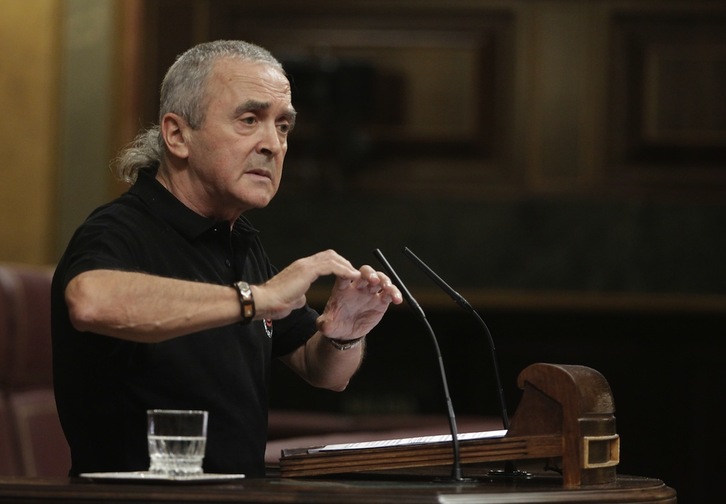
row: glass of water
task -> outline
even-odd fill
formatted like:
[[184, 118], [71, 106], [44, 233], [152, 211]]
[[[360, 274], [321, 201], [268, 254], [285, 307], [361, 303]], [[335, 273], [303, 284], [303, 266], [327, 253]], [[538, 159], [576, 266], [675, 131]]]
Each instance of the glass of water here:
[[202, 473], [202, 461], [205, 453], [207, 430], [208, 412], [200, 410], [170, 410], [154, 409], [147, 411], [148, 428], [147, 432], [148, 448], [150, 459], [150, 472], [172, 476], [188, 476]]

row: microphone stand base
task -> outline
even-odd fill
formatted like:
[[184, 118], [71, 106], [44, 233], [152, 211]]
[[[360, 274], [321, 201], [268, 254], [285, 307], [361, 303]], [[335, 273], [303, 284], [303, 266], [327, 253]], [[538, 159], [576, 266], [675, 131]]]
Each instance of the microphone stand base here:
[[506, 469], [502, 470], [490, 470], [487, 475], [487, 478], [494, 480], [514, 481], [521, 480], [533, 479], [534, 475], [528, 471], [524, 471], [515, 469], [512, 470]]

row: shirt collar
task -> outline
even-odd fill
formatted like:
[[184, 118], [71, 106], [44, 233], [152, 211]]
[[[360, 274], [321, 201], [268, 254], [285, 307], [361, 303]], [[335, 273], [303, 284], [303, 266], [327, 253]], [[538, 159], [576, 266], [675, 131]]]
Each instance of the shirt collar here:
[[[223, 228], [228, 226], [228, 221], [218, 221], [212, 218], [205, 217], [195, 212], [183, 204], [156, 179], [156, 169], [143, 169], [138, 172], [137, 180], [128, 192], [137, 196], [148, 206], [154, 214], [158, 216], [190, 241], [195, 239], [213, 228]], [[240, 216], [235, 222], [233, 227], [234, 231], [244, 234], [257, 233], [257, 231], [246, 218]]]

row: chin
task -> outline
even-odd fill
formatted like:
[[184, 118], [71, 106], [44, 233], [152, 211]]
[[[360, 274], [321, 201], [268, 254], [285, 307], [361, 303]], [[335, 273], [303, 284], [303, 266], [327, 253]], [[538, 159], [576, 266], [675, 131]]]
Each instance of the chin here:
[[248, 208], [253, 209], [259, 209], [264, 208], [269, 205], [275, 195], [270, 196], [262, 197], [259, 196], [250, 198], [242, 199], [245, 203]]

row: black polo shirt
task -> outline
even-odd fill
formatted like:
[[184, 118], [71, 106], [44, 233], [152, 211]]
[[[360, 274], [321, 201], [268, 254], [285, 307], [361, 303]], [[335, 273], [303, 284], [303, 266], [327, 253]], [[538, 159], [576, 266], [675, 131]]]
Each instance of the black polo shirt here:
[[52, 319], [54, 382], [58, 412], [72, 452], [72, 475], [83, 472], [147, 470], [149, 463], [146, 435], [146, 409], [156, 408], [209, 410], [208, 438], [204, 466], [205, 472], [263, 475], [267, 427], [268, 385], [271, 358], [288, 354], [305, 342], [315, 331], [316, 312], [306, 306], [270, 326], [259, 320], [248, 325], [234, 324], [147, 345], [75, 330], [71, 325], [63, 293], [69, 281], [81, 272], [97, 269], [133, 271], [189, 280], [227, 285], [241, 279], [253, 284], [263, 282], [275, 274], [256, 232], [245, 218], [238, 219], [231, 230], [229, 224], [202, 217], [183, 205], [154, 178], [154, 171], [142, 171], [133, 187], [116, 200], [94, 211], [76, 232], [57, 267], [52, 286]]

